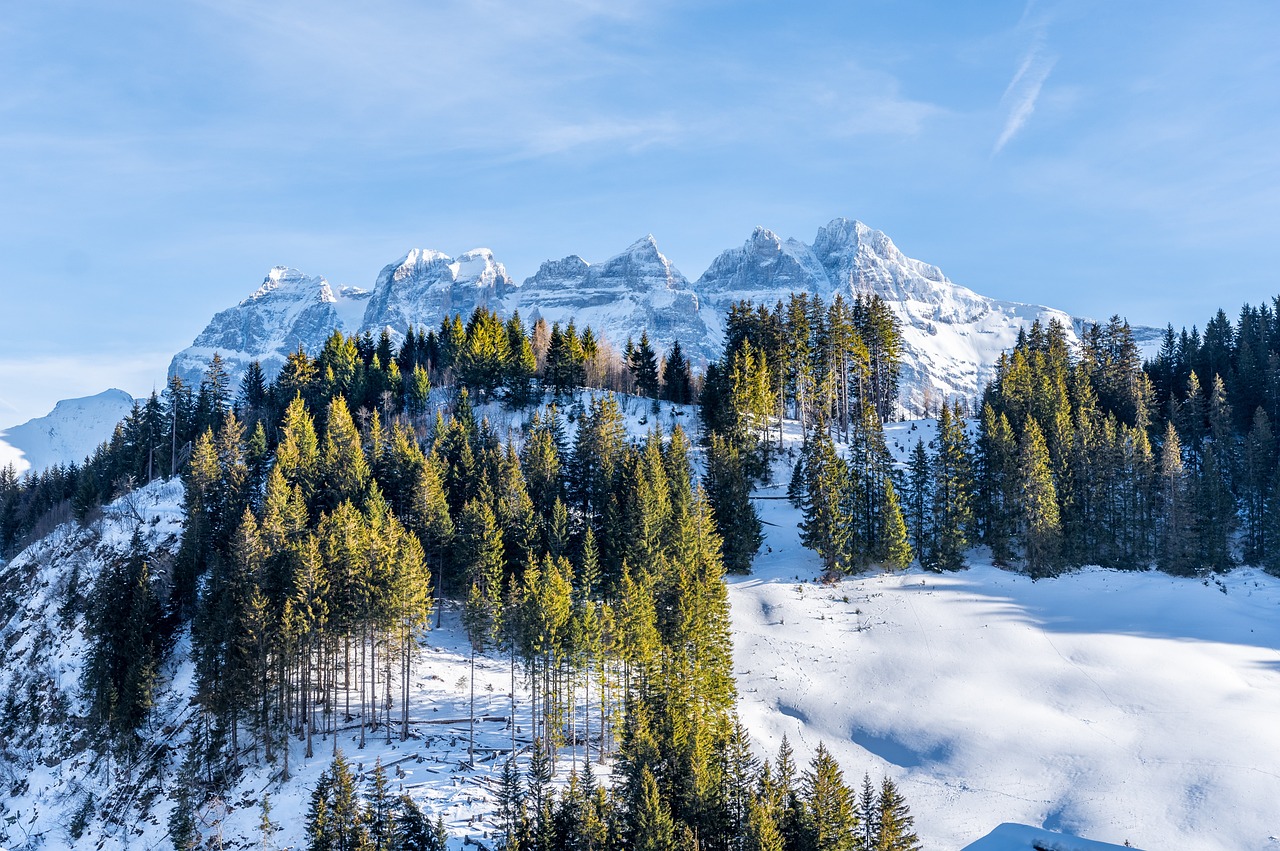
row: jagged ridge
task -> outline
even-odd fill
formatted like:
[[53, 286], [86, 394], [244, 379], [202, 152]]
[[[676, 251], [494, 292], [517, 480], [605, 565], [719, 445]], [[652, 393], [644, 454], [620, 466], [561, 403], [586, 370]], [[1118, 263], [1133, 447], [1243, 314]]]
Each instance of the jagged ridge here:
[[[658, 348], [665, 351], [677, 339], [696, 361], [717, 358], [723, 346], [724, 317], [733, 303], [745, 299], [769, 305], [793, 292], [810, 292], [828, 301], [837, 294], [874, 293], [885, 299], [902, 323], [904, 345], [901, 396], [904, 413], [919, 414], [944, 398], [974, 398], [991, 375], [998, 355], [1012, 346], [1021, 329], [1057, 318], [1074, 338], [1088, 321], [1051, 308], [993, 299], [950, 281], [937, 266], [905, 256], [886, 234], [857, 221], [838, 217], [818, 230], [812, 245], [758, 227], [741, 247], [725, 250], [692, 285], [660, 250], [650, 234], [604, 262], [593, 264], [576, 255], [545, 263], [519, 286], [489, 249], [473, 249], [455, 259], [438, 251], [415, 249], [380, 271], [371, 294], [353, 287], [334, 291], [323, 278], [309, 278], [294, 270], [277, 266], [254, 296], [216, 315], [192, 346], [175, 356], [170, 372], [197, 381], [215, 350], [221, 353], [234, 379], [255, 358], [272, 377], [297, 346], [314, 353], [334, 330], [352, 333], [391, 331], [398, 339], [410, 325], [433, 328], [446, 316], [486, 306], [508, 316], [517, 309], [529, 324], [538, 318], [590, 327], [617, 347], [646, 329]], [[1159, 331], [1135, 327], [1139, 343], [1154, 343]]]

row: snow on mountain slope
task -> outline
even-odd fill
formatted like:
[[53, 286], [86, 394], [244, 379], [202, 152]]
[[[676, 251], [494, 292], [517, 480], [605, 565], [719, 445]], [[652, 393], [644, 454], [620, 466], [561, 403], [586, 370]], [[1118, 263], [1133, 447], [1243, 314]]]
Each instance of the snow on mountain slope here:
[[[999, 354], [1014, 346], [1019, 332], [1038, 320], [1046, 325], [1052, 318], [1062, 322], [1073, 342], [1086, 322], [1055, 309], [988, 298], [950, 281], [937, 267], [905, 256], [884, 233], [850, 219], [838, 218], [819, 229], [811, 247], [794, 239], [782, 240], [772, 232], [758, 227], [744, 246], [721, 253], [693, 287], [721, 315], [736, 301], [747, 299], [770, 306], [792, 292], [809, 292], [829, 303], [838, 292], [848, 301], [859, 293], [880, 295], [899, 318], [903, 337], [901, 401], [908, 414], [925, 413], [941, 401], [956, 397], [975, 398], [991, 376]], [[1142, 341], [1156, 340], [1155, 329], [1134, 329]]]
[[[1019, 332], [1037, 321], [1060, 320], [1073, 340], [1088, 322], [1052, 308], [993, 299], [951, 282], [937, 267], [905, 256], [884, 233], [850, 219], [838, 218], [819, 229], [812, 245], [758, 227], [742, 246], [723, 252], [692, 285], [647, 236], [604, 262], [591, 264], [576, 255], [545, 263], [518, 287], [489, 249], [473, 249], [455, 259], [435, 250], [415, 249], [380, 271], [371, 294], [351, 287], [335, 293], [324, 280], [277, 266], [254, 296], [217, 315], [191, 347], [176, 355], [170, 371], [197, 381], [213, 352], [220, 350], [234, 381], [251, 360], [259, 358], [270, 377], [300, 343], [313, 355], [332, 331], [380, 333], [386, 327], [401, 335], [410, 324], [431, 328], [455, 312], [466, 317], [479, 304], [507, 315], [518, 309], [529, 325], [538, 318], [592, 327], [619, 348], [646, 329], [660, 352], [678, 339], [695, 362], [719, 356], [724, 344], [724, 320], [732, 303], [745, 299], [771, 306], [792, 292], [811, 292], [829, 302], [835, 294], [875, 293], [884, 298], [903, 325], [902, 404], [908, 414], [924, 413], [946, 398], [974, 398], [991, 375], [998, 355], [1013, 346]], [[1135, 326], [1135, 336], [1148, 355], [1158, 343], [1159, 331]]]
[[133, 410], [134, 398], [120, 389], [111, 389], [93, 396], [59, 401], [49, 414], [0, 431], [0, 469], [12, 463], [18, 473], [40, 472], [56, 464], [81, 462], [112, 436], [115, 425]]
[[783, 240], [770, 230], [758, 226], [742, 247], [726, 251], [717, 257], [694, 285], [706, 304], [726, 315], [734, 302], [746, 299], [772, 307], [778, 299], [785, 299], [790, 292], [814, 292], [828, 297], [830, 288], [825, 271], [808, 245], [793, 239]]
[[358, 317], [362, 316], [370, 294], [358, 288], [343, 287], [336, 292], [323, 277], [309, 277], [294, 269], [277, 266], [271, 270], [257, 291], [234, 307], [218, 312], [190, 347], [176, 354], [169, 368], [169, 375], [178, 375], [189, 383], [198, 384], [214, 353], [220, 354], [229, 375], [235, 383], [250, 363], [257, 359], [270, 379], [278, 373], [288, 356], [300, 346], [314, 355], [335, 329], [350, 334], [359, 330]]
[[[730, 580], [740, 712], [761, 752], [774, 753], [785, 733], [804, 761], [823, 740], [849, 774], [894, 775], [910, 803], [926, 848], [962, 848], [1006, 821], [1143, 848], [1206, 851], [1270, 847], [1280, 833], [1280, 773], [1274, 768], [1280, 735], [1280, 580], [1247, 568], [1224, 577], [1222, 586], [1160, 574], [1087, 569], [1039, 583], [980, 561], [959, 574], [874, 574], [817, 585], [818, 559], [798, 542], [799, 513], [783, 499], [757, 502], [766, 524], [766, 542], [752, 576]], [[984, 851], [1028, 848], [1008, 842], [974, 845]], [[1062, 849], [1093, 848], [1063, 841]]]
[[491, 302], [502, 297], [513, 285], [503, 265], [497, 262], [489, 249], [481, 248], [466, 252], [456, 260], [438, 251], [415, 249], [380, 272], [360, 325], [360, 331], [369, 330], [376, 336], [386, 327], [402, 338], [409, 325], [432, 328], [448, 315], [460, 314], [464, 320], [478, 306], [489, 306]]
[[666, 352], [677, 339], [695, 363], [699, 357], [714, 357], [719, 348], [700, 313], [699, 297], [692, 291], [687, 280], [659, 250], [652, 234], [636, 241], [623, 252], [599, 264], [591, 264], [576, 256], [544, 263], [537, 273], [504, 299], [501, 306], [508, 315], [517, 308], [528, 325], [540, 317], [563, 325], [573, 318], [579, 331], [588, 325], [621, 352], [628, 338], [638, 338], [646, 328], [655, 348]]

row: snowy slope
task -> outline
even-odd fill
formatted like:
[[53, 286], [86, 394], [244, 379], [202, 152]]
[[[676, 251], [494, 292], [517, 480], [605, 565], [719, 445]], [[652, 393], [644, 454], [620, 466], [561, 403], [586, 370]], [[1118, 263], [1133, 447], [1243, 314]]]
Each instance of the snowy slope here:
[[[798, 541], [799, 514], [784, 499], [759, 501], [768, 536], [754, 575], [730, 582], [742, 717], [764, 753], [774, 752], [785, 732], [803, 759], [823, 740], [850, 773], [893, 774], [909, 800], [927, 848], [962, 848], [1005, 822], [1147, 849], [1195, 851], [1280, 847], [1280, 774], [1275, 768], [1280, 732], [1280, 581], [1253, 569], [1238, 570], [1219, 586], [1155, 573], [1130, 573], [1088, 569], [1040, 583], [975, 560], [972, 569], [954, 574], [872, 574], [826, 586], [814, 583], [818, 562]], [[988, 851], [1031, 848], [1011, 827], [972, 847]], [[1064, 841], [1062, 849], [1096, 847]], [[763, 492], [781, 496], [784, 485]]]
[[18, 473], [39, 472], [56, 464], [81, 462], [112, 436], [115, 427], [133, 408], [134, 398], [122, 390], [111, 389], [93, 396], [59, 401], [49, 414], [0, 431], [0, 468], [13, 464]]

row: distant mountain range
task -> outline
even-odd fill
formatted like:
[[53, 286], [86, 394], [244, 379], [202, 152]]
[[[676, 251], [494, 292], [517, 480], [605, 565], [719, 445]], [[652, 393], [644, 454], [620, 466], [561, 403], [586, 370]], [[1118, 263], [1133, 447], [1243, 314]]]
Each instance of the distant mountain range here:
[[[334, 288], [326, 280], [283, 267], [273, 268], [257, 291], [237, 305], [217, 313], [191, 346], [175, 355], [169, 372], [197, 382], [216, 351], [236, 379], [253, 359], [260, 361], [270, 378], [299, 345], [314, 355], [335, 329], [350, 334], [390, 330], [399, 338], [410, 326], [434, 328], [449, 314], [469, 315], [480, 304], [507, 316], [517, 309], [530, 326], [538, 318], [590, 327], [618, 348], [645, 330], [661, 351], [677, 340], [695, 361], [716, 359], [722, 351], [725, 316], [733, 303], [743, 299], [771, 305], [792, 292], [809, 292], [829, 301], [837, 294], [875, 293], [884, 298], [901, 321], [904, 341], [901, 399], [905, 414], [921, 414], [932, 400], [976, 396], [991, 374], [998, 355], [1012, 346], [1020, 330], [1056, 317], [1075, 337], [1088, 321], [1051, 308], [992, 299], [950, 281], [938, 267], [904, 256], [888, 236], [857, 221], [839, 217], [820, 229], [811, 245], [758, 227], [741, 246], [726, 250], [692, 283], [662, 254], [653, 236], [646, 236], [604, 262], [591, 263], [576, 255], [543, 263], [536, 273], [518, 284], [488, 249], [474, 249], [454, 258], [434, 250], [414, 249], [380, 271], [371, 292], [353, 287]], [[1134, 328], [1139, 343], [1154, 344], [1159, 330]]]

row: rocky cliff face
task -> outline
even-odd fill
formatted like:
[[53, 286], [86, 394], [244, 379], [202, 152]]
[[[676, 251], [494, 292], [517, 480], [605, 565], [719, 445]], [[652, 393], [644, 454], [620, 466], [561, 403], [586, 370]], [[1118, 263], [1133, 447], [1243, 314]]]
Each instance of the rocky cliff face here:
[[577, 255], [543, 264], [539, 271], [501, 302], [506, 314], [518, 309], [528, 324], [541, 317], [550, 323], [574, 320], [579, 330], [587, 326], [621, 350], [629, 337], [636, 338], [646, 329], [655, 347], [666, 351], [677, 339], [695, 361], [700, 357], [711, 358], [717, 355], [721, 342], [706, 321], [707, 316], [689, 282], [659, 250], [653, 236], [645, 236], [619, 254], [599, 264], [589, 264]]
[[376, 336], [385, 327], [402, 336], [409, 326], [436, 326], [445, 315], [461, 314], [465, 318], [478, 306], [488, 306], [502, 298], [514, 285], [502, 264], [497, 262], [489, 249], [481, 248], [464, 253], [456, 260], [438, 251], [413, 249], [397, 262], [387, 265], [379, 274], [360, 325], [360, 331], [371, 330]]
[[258, 360], [270, 378], [278, 373], [289, 354], [301, 347], [308, 352], [316, 353], [335, 329], [351, 334], [358, 330], [370, 294], [355, 287], [345, 287], [335, 291], [323, 277], [310, 277], [288, 267], [274, 267], [257, 291], [237, 305], [217, 313], [192, 345], [177, 354], [170, 365], [169, 373], [198, 384], [213, 354], [220, 353], [228, 372], [236, 381], [251, 361]]

